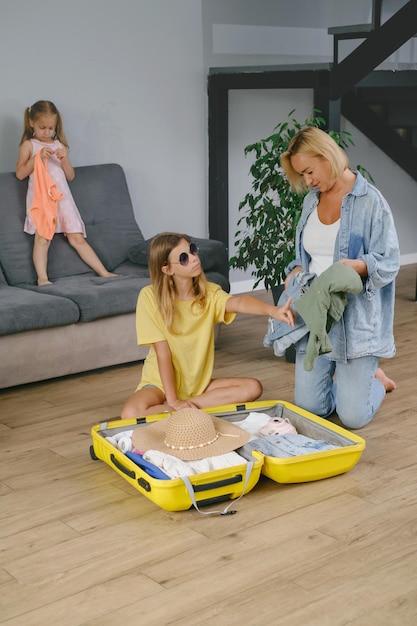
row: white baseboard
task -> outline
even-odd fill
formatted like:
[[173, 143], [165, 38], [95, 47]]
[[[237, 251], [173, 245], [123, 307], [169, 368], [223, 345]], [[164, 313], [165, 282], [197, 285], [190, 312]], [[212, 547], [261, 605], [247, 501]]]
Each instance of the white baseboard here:
[[252, 291], [262, 290], [266, 288], [261, 284], [256, 287], [254, 290], [253, 287], [255, 280], [245, 280], [243, 281], [239, 281], [231, 283], [231, 288], [230, 292], [232, 295], [251, 292]]
[[401, 266], [406, 265], [417, 263], [417, 253], [409, 253], [411, 254], [401, 255], [400, 258], [400, 264]]
[[[263, 290], [264, 288], [263, 283], [259, 284], [254, 290], [253, 286], [256, 280], [250, 279], [248, 280], [240, 281], [236, 281], [231, 283], [231, 288], [230, 293], [233, 295], [243, 293], [248, 293], [252, 291]], [[402, 266], [417, 263], [417, 253], [409, 253], [411, 254], [401, 255], [400, 258], [400, 265]]]

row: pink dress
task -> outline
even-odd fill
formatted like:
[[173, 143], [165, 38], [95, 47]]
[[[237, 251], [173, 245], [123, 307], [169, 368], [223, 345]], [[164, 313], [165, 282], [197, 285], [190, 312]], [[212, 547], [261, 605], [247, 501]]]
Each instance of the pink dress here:
[[[59, 160], [55, 155], [52, 155], [48, 162], [47, 167], [48, 172], [63, 195], [57, 206], [57, 216], [56, 233], [82, 233], [86, 238], [86, 229], [68, 185], [66, 177]], [[26, 217], [24, 225], [24, 232], [34, 235], [36, 231], [34, 223], [29, 213], [32, 205], [34, 192], [33, 171], [29, 178], [27, 195], [26, 200]], [[36, 139], [31, 139], [34, 155], [45, 147], [52, 148], [54, 151], [63, 146], [57, 139], [52, 144], [39, 141]]]

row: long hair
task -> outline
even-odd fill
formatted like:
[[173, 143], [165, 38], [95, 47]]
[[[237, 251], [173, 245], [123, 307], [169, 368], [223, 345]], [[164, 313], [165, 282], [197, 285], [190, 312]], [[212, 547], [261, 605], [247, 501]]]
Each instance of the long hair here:
[[[162, 271], [162, 267], [167, 265], [170, 253], [174, 248], [178, 246], [181, 240], [191, 243], [189, 235], [169, 232], [164, 232], [157, 235], [152, 239], [149, 250], [148, 259], [149, 270], [155, 296], [156, 304], [161, 316], [169, 331], [175, 334], [174, 325], [176, 292], [173, 277]], [[206, 303], [207, 289], [207, 281], [202, 269], [200, 275], [192, 278], [194, 299], [192, 306], [204, 307]]]
[[291, 160], [291, 156], [298, 154], [309, 157], [317, 157], [325, 159], [330, 163], [332, 176], [335, 180], [343, 171], [349, 167], [348, 157], [344, 151], [328, 133], [316, 127], [306, 127], [298, 132], [292, 139], [287, 150], [281, 156], [280, 162], [290, 185], [296, 192], [301, 193], [308, 189], [302, 176], [292, 167]]
[[41, 100], [26, 108], [24, 114], [24, 129], [19, 146], [26, 140], [33, 138], [33, 130], [30, 125], [30, 121], [34, 122], [40, 115], [55, 115], [57, 119], [55, 131], [55, 138], [59, 140], [64, 146], [68, 148], [68, 143], [63, 128], [63, 124], [61, 115], [56, 107], [52, 102], [45, 100]]

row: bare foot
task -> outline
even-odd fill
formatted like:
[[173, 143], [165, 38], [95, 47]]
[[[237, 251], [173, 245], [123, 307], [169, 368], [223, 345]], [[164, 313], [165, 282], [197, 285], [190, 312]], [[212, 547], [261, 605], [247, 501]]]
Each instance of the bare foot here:
[[40, 286], [54, 284], [46, 278], [47, 279], [39, 279], [38, 282], [38, 286]]
[[375, 378], [380, 381], [383, 385], [386, 391], [386, 392], [390, 392], [396, 389], [396, 384], [394, 381], [387, 377], [383, 370], [381, 368], [377, 368], [376, 375], [375, 373]]

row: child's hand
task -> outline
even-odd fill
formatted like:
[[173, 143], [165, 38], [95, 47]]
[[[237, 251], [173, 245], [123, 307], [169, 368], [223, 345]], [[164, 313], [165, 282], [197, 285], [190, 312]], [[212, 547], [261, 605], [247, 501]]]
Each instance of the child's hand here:
[[41, 159], [44, 161], [50, 158], [55, 152], [51, 149], [46, 147], [41, 150]]
[[55, 154], [60, 161], [62, 161], [66, 159], [68, 155], [67, 151], [65, 147], [61, 147], [56, 150]]
[[176, 400], [168, 403], [171, 408], [176, 411], [177, 411], [184, 408], [200, 408], [190, 400], [182, 400], [178, 399]]
[[292, 299], [293, 298], [289, 297], [285, 305], [280, 307], [275, 307], [275, 315], [272, 316], [278, 320], [286, 323], [291, 326], [295, 326], [295, 316], [293, 311], [290, 306]]

